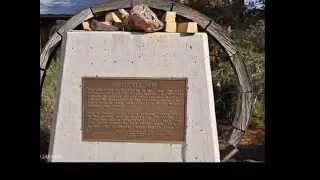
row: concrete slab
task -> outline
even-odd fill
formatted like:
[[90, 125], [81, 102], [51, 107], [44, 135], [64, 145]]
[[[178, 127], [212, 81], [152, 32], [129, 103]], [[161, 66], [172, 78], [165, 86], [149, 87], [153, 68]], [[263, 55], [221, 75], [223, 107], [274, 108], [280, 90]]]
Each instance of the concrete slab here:
[[[193, 35], [188, 35], [177, 33], [148, 33], [150, 34], [123, 32], [93, 32], [73, 31], [68, 33], [62, 47], [65, 47], [64, 57], [58, 98], [57, 115], [53, 123], [53, 129], [51, 139], [49, 156], [53, 162], [220, 162], [218, 140], [211, 75], [207, 35], [203, 33], [197, 33]], [[146, 143], [102, 142], [81, 142], [82, 98], [81, 78], [84, 76], [115, 77], [154, 77], [161, 78], [166, 77], [188, 78], [187, 113], [186, 145], [178, 144]]]

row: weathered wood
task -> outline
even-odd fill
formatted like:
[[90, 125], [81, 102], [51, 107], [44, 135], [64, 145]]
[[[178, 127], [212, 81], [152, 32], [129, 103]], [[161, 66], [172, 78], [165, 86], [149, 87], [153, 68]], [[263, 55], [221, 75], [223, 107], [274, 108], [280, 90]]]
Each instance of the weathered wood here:
[[219, 43], [225, 50], [229, 56], [231, 56], [235, 55], [238, 51], [238, 49], [232, 44], [234, 44], [233, 40], [232, 40], [224, 29], [219, 25], [212, 20], [209, 26], [207, 27], [206, 31], [216, 39]]
[[48, 59], [50, 55], [61, 40], [62, 38], [58, 33], [54, 33], [50, 38], [48, 42], [47, 42], [42, 50], [42, 52], [40, 56], [40, 68], [45, 69], [46, 69], [47, 65]]
[[246, 130], [250, 119], [252, 104], [252, 93], [250, 92], [246, 92], [248, 93], [240, 93], [240, 96], [238, 101], [237, 104], [236, 114], [233, 121], [233, 125], [234, 127], [243, 131], [245, 131]]
[[233, 120], [233, 125], [235, 129], [231, 132], [228, 143], [233, 146], [237, 146], [241, 139], [248, 125], [250, 118], [251, 109], [252, 101], [252, 93], [250, 77], [245, 64], [237, 48], [233, 44], [233, 42], [229, 36], [220, 25], [217, 24], [212, 20], [210, 24], [207, 28], [206, 31], [217, 40], [217, 41], [225, 50], [229, 56], [232, 67], [237, 75], [239, 88], [240, 92], [240, 96], [237, 104], [235, 116]]
[[233, 130], [228, 142], [230, 144], [234, 146], [237, 146], [241, 139], [244, 133], [248, 126], [250, 119], [252, 103], [252, 89], [250, 77], [243, 59], [239, 53], [238, 53], [231, 56], [230, 59], [231, 64], [237, 76], [239, 88], [240, 92], [236, 107], [236, 112], [233, 121], [233, 126], [235, 129]]
[[252, 105], [252, 92], [248, 92], [246, 93], [240, 93], [240, 95], [239, 99], [237, 103], [237, 107], [235, 116], [233, 122], [233, 126], [234, 128], [229, 138], [228, 143], [234, 146], [236, 146], [238, 145], [248, 126], [250, 118]]
[[230, 57], [231, 64], [238, 78], [240, 92], [252, 92], [252, 87], [250, 77], [245, 64], [242, 56], [238, 53]]
[[177, 15], [183, 16], [184, 17], [190, 20], [195, 22], [204, 29], [210, 23], [211, 19], [208, 17], [202, 14], [195, 10], [181, 4], [176, 2], [174, 2], [173, 6], [172, 11], [175, 11]]
[[150, 8], [157, 9], [165, 11], [170, 11], [173, 4], [173, 1], [169, 0], [140, 0], [138, 1], [142, 4], [144, 4], [150, 7]]
[[232, 126], [234, 128], [229, 138], [228, 143], [233, 146], [237, 146], [238, 145], [248, 126], [250, 118], [252, 103], [252, 92], [249, 92], [245, 93], [240, 93], [240, 96], [237, 102], [236, 111], [235, 117], [234, 117]]
[[91, 7], [93, 14], [99, 14], [101, 12], [113, 10], [120, 9], [131, 8], [132, 4], [131, 0], [119, 0], [115, 1], [112, 1], [96, 5]]
[[226, 162], [227, 161], [235, 155], [239, 150], [240, 149], [234, 148], [231, 152], [226, 155], [222, 160], [222, 162]]
[[238, 129], [233, 129], [233, 130], [230, 136], [228, 143], [233, 146], [236, 147], [239, 143], [241, 139], [244, 134], [244, 131], [242, 131]]
[[44, 46], [49, 39], [50, 37], [50, 33], [51, 29], [55, 26], [54, 21], [48, 21], [44, 22], [40, 22], [40, 38], [41, 50], [42, 50]]
[[43, 80], [44, 70], [40, 70], [40, 92], [41, 94], [42, 85], [43, 81], [41, 80]]
[[83, 10], [79, 13], [74, 16], [65, 23], [57, 32], [62, 36], [68, 31], [69, 31], [75, 28], [83, 22], [93, 17], [94, 17], [90, 8], [86, 8], [88, 9]]
[[63, 20], [58, 20], [54, 21], [50, 20], [49, 21], [43, 20], [44, 21], [40, 21], [40, 56], [45, 45], [48, 41], [51, 36], [55, 34], [57, 29], [59, 29], [65, 21]]
[[[113, 1], [101, 4], [91, 7], [92, 12], [95, 14], [99, 14], [100, 12], [109, 11], [117, 9], [121, 9], [130, 8], [132, 7], [132, 0], [121, 0], [117, 1]], [[151, 8], [157, 9], [165, 11], [170, 11], [171, 8], [173, 3], [171, 0], [164, 0], [166, 1], [160, 0], [140, 0], [139, 2], [140, 4], [144, 4], [150, 7]]]
[[45, 79], [45, 75], [46, 75], [45, 69], [47, 69], [49, 65], [48, 63], [50, 55], [52, 54], [58, 45], [62, 38], [58, 33], [54, 33], [50, 38], [48, 42], [45, 45], [41, 52], [40, 57], [40, 69], [43, 69], [39, 71], [43, 72], [41, 73], [40, 74], [40, 94], [42, 91], [42, 87]]

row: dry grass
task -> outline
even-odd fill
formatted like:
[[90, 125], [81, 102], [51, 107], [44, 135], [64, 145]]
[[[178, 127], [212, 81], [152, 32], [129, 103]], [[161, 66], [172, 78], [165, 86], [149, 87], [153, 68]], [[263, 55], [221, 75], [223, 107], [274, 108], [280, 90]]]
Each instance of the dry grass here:
[[46, 78], [43, 86], [42, 95], [42, 100], [40, 110], [40, 121], [44, 128], [49, 129], [51, 128], [52, 117], [53, 115], [56, 97], [56, 96], [57, 76], [60, 68], [60, 61], [54, 58], [47, 72]]

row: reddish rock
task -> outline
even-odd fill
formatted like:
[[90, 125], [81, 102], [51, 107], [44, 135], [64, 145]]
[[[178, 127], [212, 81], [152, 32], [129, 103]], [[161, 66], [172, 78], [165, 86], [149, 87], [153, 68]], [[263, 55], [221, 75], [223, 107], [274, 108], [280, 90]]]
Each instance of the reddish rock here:
[[138, 4], [140, 5], [135, 5], [131, 10], [131, 15], [130, 13], [131, 20], [135, 28], [135, 29], [142, 30], [146, 32], [155, 32], [160, 30], [163, 29], [164, 25], [157, 17], [156, 15], [150, 8], [143, 4]]
[[117, 31], [120, 29], [117, 27], [112, 25], [108, 25], [103, 22], [100, 22], [94, 19], [93, 20], [92, 18], [91, 23], [90, 25], [92, 30], [95, 31]]

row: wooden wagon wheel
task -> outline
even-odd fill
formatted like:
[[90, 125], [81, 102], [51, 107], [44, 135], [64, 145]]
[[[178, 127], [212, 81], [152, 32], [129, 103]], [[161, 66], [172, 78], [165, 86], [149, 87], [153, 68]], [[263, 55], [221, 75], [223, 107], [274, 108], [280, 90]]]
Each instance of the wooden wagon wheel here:
[[[224, 160], [228, 159], [237, 150], [236, 148], [247, 128], [250, 117], [252, 102], [252, 94], [251, 83], [246, 66], [240, 55], [239, 51], [223, 28], [210, 18], [189, 7], [185, 6], [179, 2], [167, 1], [140, 0], [140, 2], [154, 9], [165, 11], [175, 11], [177, 15], [181, 16], [197, 23], [208, 35], [213, 37], [223, 48], [228, 55], [233, 69], [234, 70], [238, 80], [239, 94], [235, 116], [233, 120], [233, 129], [229, 137], [228, 142], [229, 147], [233, 147], [234, 149], [226, 155]], [[43, 48], [40, 57], [40, 93], [41, 93], [44, 80], [46, 75], [46, 71], [50, 64], [49, 57], [56, 49], [59, 45], [66, 32], [72, 30], [85, 21], [107, 11], [115, 10], [125, 8], [132, 8], [132, 0], [120, 0], [105, 3], [94, 6], [83, 10], [69, 19], [66, 23], [53, 34]]]

